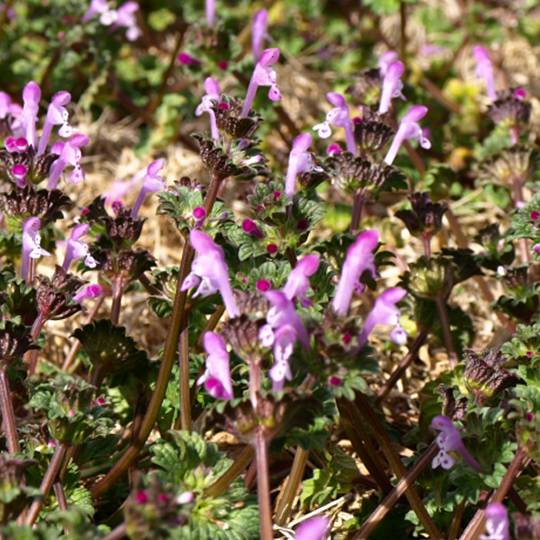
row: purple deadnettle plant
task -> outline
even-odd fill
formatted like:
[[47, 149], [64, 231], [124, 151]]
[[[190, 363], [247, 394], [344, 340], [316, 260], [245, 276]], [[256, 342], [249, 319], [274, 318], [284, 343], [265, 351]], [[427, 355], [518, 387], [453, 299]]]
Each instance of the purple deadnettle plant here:
[[289, 159], [285, 183], [285, 192], [288, 198], [291, 200], [296, 192], [296, 184], [297, 176], [302, 173], [311, 171], [316, 168], [313, 161], [311, 154], [308, 150], [312, 143], [312, 138], [310, 134], [306, 133], [302, 133], [294, 139], [291, 151], [289, 155]]
[[89, 268], [95, 268], [97, 264], [96, 260], [92, 256], [89, 252], [88, 244], [82, 241], [81, 238], [87, 234], [90, 228], [88, 224], [79, 224], [73, 228], [69, 238], [66, 243], [66, 249], [64, 261], [62, 266], [64, 270], [68, 271], [72, 262], [84, 258], [84, 264]]
[[185, 290], [197, 287], [194, 297], [199, 295], [207, 296], [216, 292], [220, 293], [230, 318], [236, 317], [240, 315], [229, 280], [228, 269], [222, 248], [215, 243], [210, 236], [199, 230], [195, 229], [190, 232], [190, 242], [196, 254], [191, 267], [191, 271], [185, 279], [180, 290]]
[[149, 194], [161, 191], [165, 188], [165, 181], [159, 174], [165, 164], [165, 159], [159, 159], [150, 163], [147, 168], [146, 174], [143, 179], [143, 184], [140, 190], [137, 198], [132, 210], [131, 215], [133, 219], [137, 218], [140, 209], [144, 201]]
[[359, 281], [364, 271], [368, 271], [374, 279], [376, 275], [374, 252], [379, 242], [379, 233], [375, 230], [368, 230], [359, 234], [353, 244], [348, 248], [347, 252], [332, 304], [335, 312], [341, 316], [346, 316], [349, 308], [354, 291], [363, 288]]
[[197, 384], [204, 384], [206, 391], [213, 397], [217, 399], [228, 400], [233, 399], [233, 391], [229, 365], [229, 356], [224, 339], [218, 334], [214, 332], [205, 332], [203, 339], [204, 348], [207, 354], [206, 365], [206, 369], [203, 375], [198, 379]]
[[334, 107], [327, 113], [325, 121], [314, 126], [313, 130], [317, 132], [319, 136], [324, 139], [329, 138], [332, 132], [330, 126], [344, 128], [346, 140], [347, 150], [355, 156], [357, 151], [352, 120], [351, 120], [348, 107], [344, 96], [336, 92], [331, 92], [326, 95], [327, 99]]
[[452, 451], [460, 455], [467, 465], [479, 472], [483, 469], [469, 452], [462, 441], [461, 436], [458, 430], [454, 425], [451, 419], [445, 416], [436, 416], [431, 423], [432, 428], [440, 432], [437, 436], [436, 442], [440, 452], [432, 459], [432, 468], [442, 467], [444, 469], [449, 469], [456, 463], [455, 459], [451, 454]]
[[255, 66], [248, 88], [241, 112], [241, 117], [246, 117], [251, 109], [257, 90], [261, 86], [269, 86], [268, 98], [272, 101], [280, 101], [281, 95], [277, 83], [277, 75], [275, 71], [272, 67], [279, 60], [280, 52], [279, 48], [272, 48], [264, 50]]
[[428, 111], [427, 107], [419, 105], [413, 105], [401, 120], [397, 131], [390, 148], [387, 153], [384, 160], [388, 165], [392, 165], [403, 142], [407, 140], [414, 139], [418, 140], [423, 149], [431, 149], [431, 142], [425, 137], [424, 132], [418, 122], [426, 115]]
[[89, 142], [88, 136], [78, 133], [72, 136], [68, 141], [59, 141], [52, 146], [51, 153], [58, 155], [58, 157], [51, 167], [48, 185], [49, 189], [55, 189], [63, 172], [67, 166], [71, 166], [72, 168], [69, 178], [69, 183], [78, 184], [84, 180], [84, 172], [80, 163], [82, 156], [81, 148], [87, 146]]
[[320, 256], [317, 254], [310, 254], [303, 257], [296, 265], [289, 275], [286, 283], [282, 290], [288, 299], [292, 300], [296, 298], [300, 300], [301, 304], [306, 307], [310, 304], [308, 298], [306, 297], [306, 293], [310, 286], [309, 278], [313, 276], [317, 271], [320, 261]]
[[215, 113], [212, 107], [214, 102], [219, 100], [221, 93], [219, 83], [215, 78], [209, 77], [205, 79], [204, 86], [206, 94], [202, 97], [201, 102], [197, 107], [195, 112], [196, 116], [200, 116], [205, 112], [209, 115], [210, 119], [211, 136], [214, 141], [219, 140], [219, 131], [217, 125]]
[[404, 64], [400, 61], [395, 61], [388, 66], [385, 72], [382, 85], [382, 89], [378, 113], [380, 114], [384, 114], [388, 112], [390, 108], [392, 99], [398, 97], [405, 99], [402, 93], [403, 83], [400, 81], [404, 71]]

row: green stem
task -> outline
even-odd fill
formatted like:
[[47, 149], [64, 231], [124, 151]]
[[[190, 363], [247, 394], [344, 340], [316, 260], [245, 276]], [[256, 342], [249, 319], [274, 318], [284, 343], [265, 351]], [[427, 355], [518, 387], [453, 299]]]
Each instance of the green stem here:
[[[187, 291], [182, 291], [181, 287], [190, 270], [194, 252], [190, 244], [185, 244], [183, 251], [173, 308], [171, 323], [165, 344], [163, 356], [154, 391], [139, 432], [121, 458], [112, 468], [107, 475], [92, 487], [91, 492], [94, 497], [98, 497], [105, 492], [123, 475], [138, 456], [153, 428], [159, 414], [173, 367], [180, 333], [187, 325], [186, 307]], [[215, 202], [222, 179], [216, 176], [211, 181], [205, 200], [206, 215], [209, 216]]]

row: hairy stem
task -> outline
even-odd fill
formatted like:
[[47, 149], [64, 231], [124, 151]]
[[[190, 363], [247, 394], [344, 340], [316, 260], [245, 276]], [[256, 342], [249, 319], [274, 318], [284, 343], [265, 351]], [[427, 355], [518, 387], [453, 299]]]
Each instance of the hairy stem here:
[[112, 287], [112, 296], [111, 317], [111, 321], [114, 325], [118, 325], [120, 316], [122, 296], [123, 294], [125, 285], [123, 277], [119, 276], [115, 278]]
[[352, 214], [350, 228], [350, 232], [354, 233], [359, 229], [361, 221], [362, 215], [365, 199], [365, 195], [362, 190], [355, 194], [353, 203]]
[[293, 505], [296, 496], [304, 474], [309, 455], [309, 451], [297, 446], [290, 473], [282, 490], [279, 495], [276, 506], [275, 513], [275, 517], [277, 525], [285, 526], [289, 520]]
[[[356, 408], [361, 416], [364, 418], [364, 423], [373, 434], [375, 438], [378, 442], [393, 472], [398, 479], [405, 477], [407, 472], [386, 431], [380, 419], [373, 410], [369, 401], [363, 394], [357, 392], [356, 397]], [[420, 521], [426, 530], [430, 538], [440, 540], [443, 536], [429, 515], [416, 489], [411, 484], [405, 493], [411, 507], [417, 515]]]
[[58, 503], [59, 508], [63, 511], [67, 510], [68, 506], [62, 482], [59, 480], [54, 483], [53, 488], [54, 493]]
[[15, 454], [21, 451], [17, 430], [15, 414], [13, 404], [6, 367], [2, 367], [0, 370], [0, 406], [2, 414], [4, 432], [5, 434], [7, 447], [10, 454]]
[[[35, 371], [37, 364], [39, 353], [39, 349], [32, 349], [25, 354], [24, 359], [28, 367], [28, 374], [32, 375]], [[36, 342], [46, 321], [46, 319], [40, 314], [38, 314], [33, 324], [31, 329], [30, 336], [33, 342]]]
[[26, 517], [25, 524], [31, 526], [34, 524], [37, 518], [55, 480], [59, 472], [68, 447], [66, 443], [60, 443], [56, 449], [40, 486], [40, 498], [34, 501], [31, 506]]
[[422, 233], [422, 239], [423, 243], [424, 255], [428, 258], [432, 257], [431, 256], [431, 235], [428, 233], [424, 233], [423, 235]]
[[445, 346], [451, 365], [455, 365], [457, 362], [457, 357], [451, 333], [450, 324], [445, 297], [439, 293], [435, 299], [438, 314], [442, 329]]
[[205, 494], [211, 497], [218, 497], [222, 495], [226, 492], [230, 485], [246, 468], [252, 460], [254, 456], [254, 449], [250, 446], [246, 446], [240, 453], [232, 464], [225, 473], [206, 489]]
[[360, 540], [368, 538], [392, 509], [398, 501], [413, 484], [420, 475], [430, 464], [433, 458], [438, 453], [438, 447], [435, 443], [428, 447], [410, 470], [400, 479], [396, 485], [386, 496], [372, 513], [353, 537], [352, 540]]
[[[95, 484], [91, 490], [93, 496], [97, 497], [108, 490], [126, 471], [138, 456], [153, 428], [160, 411], [172, 370], [177, 349], [180, 332], [185, 328], [187, 323], [186, 310], [187, 291], [181, 291], [181, 287], [185, 278], [190, 270], [194, 254], [191, 245], [186, 244], [183, 250], [170, 325], [164, 349], [163, 356], [154, 391], [140, 429], [138, 433], [126, 451], [105, 477]], [[210, 215], [222, 181], [219, 177], [215, 176], [211, 182], [205, 200], [205, 207], [206, 215]]]
[[179, 342], [179, 361], [180, 383], [180, 411], [181, 429], [183, 430], [192, 431], [191, 401], [191, 397], [189, 375], [189, 335], [188, 328], [184, 328], [181, 332]]
[[262, 427], [258, 427], [255, 437], [255, 449], [257, 469], [257, 490], [260, 521], [260, 540], [272, 540], [273, 536], [272, 513], [270, 499], [269, 467], [268, 460], [268, 444], [264, 436]]

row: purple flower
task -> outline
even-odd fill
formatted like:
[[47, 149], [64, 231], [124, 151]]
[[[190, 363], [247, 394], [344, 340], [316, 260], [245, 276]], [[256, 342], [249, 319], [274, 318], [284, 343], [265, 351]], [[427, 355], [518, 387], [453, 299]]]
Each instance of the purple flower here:
[[197, 107], [195, 111], [196, 116], [200, 116], [205, 112], [209, 114], [212, 139], [217, 140], [219, 139], [219, 133], [216, 121], [215, 113], [212, 107], [214, 101], [218, 101], [220, 97], [221, 92], [219, 84], [217, 80], [209, 76], [204, 82], [204, 86], [206, 93], [202, 98], [200, 103]]
[[27, 166], [21, 163], [14, 165], [11, 169], [11, 174], [15, 177], [16, 181], [16, 185], [21, 188], [25, 187], [26, 183], [26, 176], [28, 172]]
[[407, 293], [405, 289], [396, 287], [385, 290], [376, 300], [374, 306], [368, 315], [358, 339], [360, 347], [364, 345], [375, 326], [379, 324], [384, 325], [393, 326], [390, 336], [393, 342], [402, 345], [406, 343], [407, 335], [399, 323], [400, 314], [399, 310], [395, 305], [402, 300]]
[[39, 232], [41, 227], [41, 220], [37, 217], [29, 217], [23, 222], [22, 233], [22, 245], [21, 268], [21, 274], [24, 280], [29, 282], [30, 259], [37, 259], [43, 256], [47, 256], [52, 255], [41, 247], [41, 237]]
[[339, 127], [343, 127], [345, 131], [347, 150], [354, 155], [357, 153], [352, 121], [349, 114], [349, 110], [345, 100], [344, 96], [336, 92], [329, 92], [326, 96], [328, 101], [335, 107], [327, 113], [325, 121], [312, 127], [322, 139], [330, 137], [331, 133], [331, 126]]
[[73, 228], [70, 236], [66, 244], [66, 250], [63, 265], [63, 269], [67, 271], [74, 260], [84, 259], [84, 264], [89, 268], [95, 268], [97, 264], [96, 260], [92, 256], [89, 252], [88, 244], [82, 241], [81, 238], [86, 235], [89, 229], [89, 224], [79, 224]]
[[38, 84], [31, 80], [23, 89], [23, 106], [21, 120], [23, 131], [28, 144], [36, 148], [37, 146], [36, 123], [38, 119], [39, 104], [41, 96], [41, 90]]
[[444, 469], [449, 469], [455, 464], [455, 460], [449, 452], [457, 452], [469, 466], [479, 472], [482, 470], [480, 465], [469, 452], [465, 447], [462, 441], [458, 430], [454, 425], [451, 419], [445, 416], [436, 416], [431, 423], [432, 428], [440, 432], [436, 438], [436, 442], [439, 448], [439, 453], [432, 459], [432, 467], [436, 468], [440, 466]]
[[389, 65], [383, 79], [382, 90], [378, 112], [380, 114], [386, 113], [390, 108], [392, 99], [398, 97], [405, 99], [402, 93], [403, 83], [400, 81], [404, 71], [404, 64], [400, 61], [395, 61]]
[[135, 13], [138, 11], [139, 7], [137, 3], [133, 1], [128, 1], [123, 4], [116, 10], [116, 14], [112, 28], [122, 27], [127, 29], [126, 34], [126, 38], [130, 41], [134, 41], [140, 37], [141, 31], [137, 24]]
[[70, 103], [71, 99], [70, 93], [65, 91], [60, 91], [54, 95], [49, 105], [38, 148], [37, 156], [44, 153], [47, 147], [49, 141], [53, 126], [57, 125], [61, 126], [58, 132], [61, 137], [71, 137], [73, 129], [69, 124], [69, 114], [65, 106]]
[[420, 105], [413, 105], [401, 120], [399, 127], [388, 152], [384, 160], [388, 165], [392, 164], [403, 142], [410, 139], [417, 139], [422, 147], [426, 149], [431, 148], [431, 143], [425, 136], [423, 131], [418, 122], [428, 113], [428, 108]]
[[361, 287], [359, 280], [364, 271], [369, 271], [374, 278], [376, 273], [375, 264], [374, 251], [379, 241], [379, 233], [375, 230], [367, 230], [357, 236], [356, 240], [348, 249], [332, 305], [335, 312], [341, 316], [345, 316], [348, 311], [354, 290]]
[[257, 62], [261, 55], [264, 42], [267, 36], [268, 14], [267, 9], [261, 9], [255, 13], [252, 23], [252, 50], [255, 62]]
[[82, 18], [82, 22], [85, 23], [92, 19], [96, 14], [101, 14], [106, 12], [110, 9], [107, 0], [92, 0], [88, 9], [85, 13]]
[[216, 21], [216, 1], [214, 0], [206, 0], [205, 3], [205, 11], [207, 22], [207, 23], [210, 28], [214, 26]]
[[204, 384], [207, 392], [213, 397], [217, 399], [229, 400], [233, 398], [233, 391], [229, 365], [229, 354], [222, 336], [214, 332], [205, 332], [203, 340], [205, 350], [208, 355], [206, 361], [206, 369], [203, 375], [198, 379], [197, 384]]
[[192, 66], [197, 66], [201, 65], [201, 62], [197, 59], [188, 53], [186, 52], [180, 52], [177, 57], [178, 61], [183, 65]]
[[311, 154], [308, 150], [312, 143], [312, 136], [308, 133], [302, 133], [294, 139], [289, 157], [287, 173], [285, 183], [285, 192], [289, 200], [293, 198], [296, 191], [296, 179], [298, 174], [311, 171], [315, 169], [315, 167]]
[[295, 535], [295, 540], [324, 540], [327, 536], [330, 522], [329, 518], [322, 516], [316, 516], [305, 521], [296, 528]]
[[296, 265], [289, 275], [286, 283], [282, 290], [286, 297], [290, 300], [297, 298], [304, 304], [308, 301], [306, 295], [307, 290], [310, 286], [309, 278], [317, 271], [320, 262], [320, 258], [318, 254], [310, 254], [303, 257]]
[[160, 191], [164, 189], [165, 185], [163, 178], [159, 176], [159, 173], [164, 166], [166, 160], [162, 159], [159, 159], [152, 162], [147, 168], [146, 174], [143, 180], [143, 184], [141, 188], [131, 213], [131, 218], [136, 219], [141, 206], [148, 194]]
[[74, 301], [80, 303], [84, 300], [88, 299], [97, 298], [103, 294], [103, 289], [101, 285], [97, 284], [88, 284], [81, 289], [73, 298]]
[[247, 116], [254, 101], [257, 90], [259, 86], [266, 86], [270, 87], [268, 96], [271, 101], [280, 101], [281, 95], [277, 83], [277, 75], [272, 66], [279, 60], [280, 52], [280, 48], [270, 48], [263, 51], [260, 58], [256, 64], [249, 84], [246, 96], [241, 113], [242, 118]]
[[192, 264], [191, 271], [185, 279], [181, 288], [182, 291], [196, 287], [198, 287], [193, 297], [198, 295], [207, 296], [219, 291], [221, 295], [226, 309], [231, 318], [236, 317], [240, 315], [229, 280], [228, 273], [228, 269], [222, 248], [215, 243], [210, 236], [199, 230], [193, 229], [190, 233], [190, 242], [196, 254]]
[[480, 540], [510, 540], [509, 523], [508, 514], [506, 509], [502, 503], [494, 502], [487, 505], [485, 510], [486, 528], [486, 534], [480, 535]]
[[480, 45], [473, 46], [473, 52], [476, 62], [476, 76], [484, 80], [486, 87], [488, 96], [491, 101], [495, 101], [497, 98], [494, 79], [493, 67], [490, 59], [488, 50]]
[[378, 65], [380, 72], [381, 77], [385, 77], [388, 70], [391, 65], [398, 60], [398, 54], [394, 51], [388, 51], [383, 53], [379, 59]]
[[54, 144], [51, 149], [51, 153], [57, 154], [59, 156], [57, 160], [53, 162], [49, 176], [48, 187], [52, 189], [56, 188], [60, 177], [64, 170], [68, 165], [73, 168], [69, 178], [69, 182], [75, 184], [82, 182], [84, 179], [84, 173], [80, 164], [81, 156], [82, 158], [81, 148], [85, 146], [89, 143], [88, 137], [82, 134], [75, 134], [67, 141], [60, 141]]
[[271, 305], [266, 318], [267, 323], [260, 329], [259, 340], [264, 347], [273, 347], [275, 362], [269, 373], [273, 383], [273, 391], [279, 391], [283, 389], [285, 379], [290, 380], [292, 376], [288, 361], [294, 349], [297, 338], [305, 348], [309, 346], [309, 337], [301, 319], [296, 312], [293, 302], [287, 297], [283, 291], [269, 290], [265, 294]]

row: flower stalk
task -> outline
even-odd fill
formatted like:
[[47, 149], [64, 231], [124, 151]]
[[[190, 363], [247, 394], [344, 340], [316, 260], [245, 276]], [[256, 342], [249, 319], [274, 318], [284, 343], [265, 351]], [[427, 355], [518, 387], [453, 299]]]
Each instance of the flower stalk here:
[[0, 368], [0, 408], [2, 413], [3, 425], [8, 450], [10, 454], [14, 454], [19, 453], [21, 449], [16, 425], [16, 420], [6, 366]]

